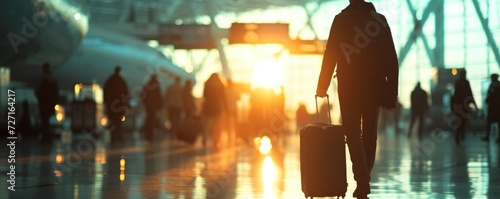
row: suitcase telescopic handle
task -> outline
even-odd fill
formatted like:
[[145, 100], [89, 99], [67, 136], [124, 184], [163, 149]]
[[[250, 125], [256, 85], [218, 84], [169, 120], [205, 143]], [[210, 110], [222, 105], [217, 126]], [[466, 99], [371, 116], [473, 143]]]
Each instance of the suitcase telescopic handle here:
[[[331, 121], [330, 107], [329, 100], [329, 96], [330, 95], [326, 94], [327, 105], [328, 111], [327, 110], [328, 114], [328, 124], [332, 124]], [[316, 112], [317, 117], [317, 121], [318, 123], [320, 122], [319, 119], [319, 111], [318, 106], [318, 102], [317, 98], [321, 96], [315, 95]]]

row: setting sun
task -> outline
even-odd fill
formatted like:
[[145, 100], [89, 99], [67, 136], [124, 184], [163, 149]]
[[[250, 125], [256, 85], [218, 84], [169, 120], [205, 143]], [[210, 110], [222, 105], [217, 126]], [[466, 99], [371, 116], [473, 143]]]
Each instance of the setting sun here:
[[253, 73], [253, 77], [252, 86], [255, 87], [260, 87], [276, 89], [283, 84], [283, 80], [284, 74], [283, 65], [277, 61], [275, 60], [265, 60], [267, 61], [258, 62], [255, 66]]

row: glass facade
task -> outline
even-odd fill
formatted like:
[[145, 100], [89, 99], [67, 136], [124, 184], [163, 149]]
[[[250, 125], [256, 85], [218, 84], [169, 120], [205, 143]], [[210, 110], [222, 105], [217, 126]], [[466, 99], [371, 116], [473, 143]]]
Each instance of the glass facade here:
[[[497, 44], [500, 44], [500, 1], [494, 0], [444, 0], [444, 49], [442, 50], [444, 58], [444, 68], [465, 68], [468, 72], [467, 77], [471, 84], [476, 101], [481, 109], [485, 96], [485, 90], [489, 84], [489, 74], [500, 72], [500, 64], [494, 54], [488, 41], [478, 13], [482, 14]], [[250, 83], [254, 80], [256, 65], [270, 59], [282, 69], [272, 71], [282, 76], [281, 84], [284, 85], [287, 109], [292, 115], [300, 102], [305, 102], [310, 113], [315, 110], [314, 103], [314, 97], [317, 81], [323, 55], [292, 55], [283, 47], [279, 45], [233, 45], [225, 44], [224, 48], [232, 76], [234, 81]], [[249, 23], [290, 23], [290, 38], [327, 40], [333, 17], [350, 3], [346, 0], [336, 1], [328, 1], [322, 4], [310, 3], [303, 7], [298, 6], [278, 8], [272, 8], [236, 14], [232, 13], [217, 15], [216, 20], [219, 28], [229, 28], [232, 22]], [[417, 82], [421, 82], [423, 89], [430, 93], [433, 85], [432, 81], [433, 61], [430, 57], [435, 56], [436, 40], [436, 24], [437, 18], [435, 12], [431, 12], [427, 20], [422, 22], [422, 36], [416, 39], [400, 67], [400, 100], [404, 108], [410, 108], [410, 94]], [[403, 47], [411, 38], [411, 33], [415, 27], [415, 22], [410, 7], [414, 9], [415, 17], [420, 20], [424, 16], [425, 10], [434, 0], [411, 0], [411, 6], [406, 1], [396, 0], [371, 0], [378, 11], [386, 16], [391, 27], [397, 51], [399, 56]], [[196, 95], [201, 96], [203, 83], [212, 72], [221, 72], [221, 64], [217, 50], [193, 50], [190, 57], [186, 51], [176, 50], [172, 56], [175, 63], [184, 67], [197, 68], [196, 64], [202, 63], [201, 70], [197, 71], [197, 84], [194, 89]], [[209, 17], [203, 16], [198, 18], [198, 23], [210, 23]], [[480, 8], [479, 12], [475, 9], [474, 2], [478, 2]], [[308, 18], [310, 20], [312, 27], [308, 26]], [[334, 93], [332, 85], [329, 93]]]

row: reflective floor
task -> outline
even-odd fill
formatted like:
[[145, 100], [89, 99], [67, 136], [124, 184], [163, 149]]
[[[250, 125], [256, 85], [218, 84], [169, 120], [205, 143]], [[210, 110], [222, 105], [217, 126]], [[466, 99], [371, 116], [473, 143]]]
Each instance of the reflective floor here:
[[[156, 142], [149, 144], [142, 141], [137, 134], [129, 133], [126, 144], [118, 146], [106, 144], [106, 139], [97, 140], [90, 136], [66, 134], [52, 146], [41, 145], [33, 141], [26, 140], [16, 146], [16, 192], [7, 191], [7, 162], [2, 160], [0, 171], [5, 174], [0, 175], [0, 198], [96, 198], [112, 198], [116, 199], [129, 198], [232, 198], [245, 199], [264, 198], [275, 199], [304, 198], [300, 183], [299, 136], [295, 134], [268, 143], [266, 138], [249, 143], [225, 137], [219, 147], [205, 147], [199, 142], [193, 145], [189, 145], [171, 140], [167, 135], [157, 135]], [[492, 141], [488, 143], [479, 140], [484, 132], [468, 133], [464, 144], [456, 146], [450, 132], [432, 132], [419, 141], [416, 137], [408, 138], [406, 134], [396, 135], [392, 132], [384, 132], [379, 135], [377, 157], [372, 177], [370, 198], [500, 198], [499, 144]], [[356, 185], [349, 168], [347, 198], [351, 198]], [[8, 156], [2, 149], [2, 157]], [[259, 145], [253, 143], [264, 143]]]

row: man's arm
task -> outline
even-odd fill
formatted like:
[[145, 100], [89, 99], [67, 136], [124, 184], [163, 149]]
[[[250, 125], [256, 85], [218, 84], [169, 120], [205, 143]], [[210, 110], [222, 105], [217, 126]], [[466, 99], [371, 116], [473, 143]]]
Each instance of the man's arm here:
[[479, 110], [474, 98], [471, 87], [469, 81], [467, 81], [467, 88], [468, 96], [470, 96], [472, 101], [471, 103], [473, 104], [475, 109], [478, 110]]
[[338, 47], [339, 49], [337, 39], [339, 35], [335, 36], [336, 28], [336, 22], [334, 18], [330, 32], [323, 58], [320, 75], [319, 76], [317, 88], [316, 93], [317, 96], [322, 97], [326, 96], [327, 91], [329, 86], [338, 60], [336, 51], [337, 51]]
[[[387, 45], [386, 54], [387, 52], [387, 63], [386, 68], [387, 66], [387, 72], [386, 76], [389, 88], [389, 93], [392, 97], [396, 97], [398, 96], [398, 92], [399, 70], [399, 64], [391, 31], [389, 25], [386, 26], [388, 34], [389, 38], [390, 36], [389, 42]], [[386, 18], [383, 16], [384, 21], [388, 24]]]

